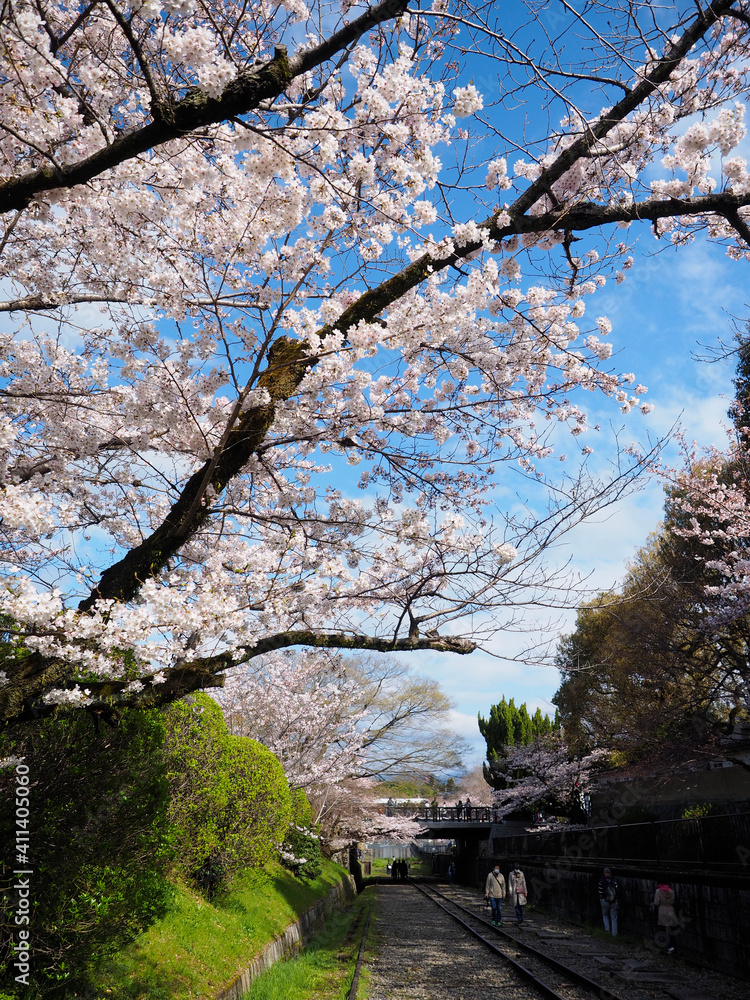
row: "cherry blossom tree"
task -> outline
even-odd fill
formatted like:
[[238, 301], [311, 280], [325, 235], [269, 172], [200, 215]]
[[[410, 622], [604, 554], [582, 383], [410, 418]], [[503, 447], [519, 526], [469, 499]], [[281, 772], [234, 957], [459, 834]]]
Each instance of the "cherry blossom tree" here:
[[381, 793], [377, 783], [367, 778], [338, 782], [337, 784], [315, 785], [308, 794], [313, 810], [313, 817], [320, 830], [325, 850], [330, 853], [357, 842], [381, 840], [388, 840], [399, 843], [407, 843], [415, 839], [422, 829], [417, 821], [410, 816], [392, 813], [377, 801]]
[[750, 659], [747, 654], [750, 637], [750, 423], [748, 419], [750, 400], [750, 340], [746, 331], [737, 337], [737, 374], [734, 381], [736, 396], [728, 412], [733, 422], [727, 429], [727, 446], [723, 450], [716, 446], [703, 450], [682, 440], [682, 464], [680, 468], [659, 467], [667, 489], [666, 528], [670, 541], [668, 549], [678, 574], [692, 586], [691, 623], [693, 636], [690, 646], [682, 637], [682, 662], [695, 648], [701, 651], [693, 689], [706, 689], [714, 706], [715, 721], [726, 726], [750, 716]]
[[[750, 254], [750, 176], [735, 149], [743, 137], [750, 9], [744, 0], [663, 9], [615, 2], [601, 19], [560, 5], [379, 2], [242, 4], [229, 0], [92, 0], [88, 3], [12, 0], [1, 11], [0, 202], [4, 324], [0, 332], [0, 552], [6, 570], [0, 603], [5, 635], [0, 709], [13, 722], [64, 703], [105, 714], [120, 705], [156, 704], [220, 682], [226, 668], [290, 646], [471, 652], [484, 635], [511, 622], [525, 601], [554, 604], [566, 599], [565, 583], [540, 567], [540, 558], [567, 528], [626, 490], [639, 465], [616, 467], [612, 480], [596, 483], [576, 461], [562, 478], [550, 462], [591, 450], [582, 393], [598, 393], [625, 411], [645, 404], [634, 375], [611, 368], [610, 321], [587, 306], [607, 280], [622, 281], [632, 263], [627, 227], [646, 221], [658, 239], [680, 245], [702, 232], [740, 261]], [[495, 509], [500, 468], [549, 488], [548, 510]], [[542, 112], [530, 123], [512, 110], [530, 99]], [[346, 470], [356, 467], [360, 481], [348, 489]]]
[[[371, 826], [383, 835], [384, 814], [376, 796], [382, 793], [372, 779], [380, 781], [400, 775], [406, 768], [419, 769], [430, 765], [434, 772], [450, 772], [461, 768], [461, 754], [468, 746], [449, 729], [450, 701], [442, 694], [436, 682], [411, 674], [405, 666], [389, 656], [376, 658], [350, 657], [317, 650], [300, 652], [282, 651], [262, 657], [229, 672], [224, 688], [216, 693], [231, 732], [256, 739], [269, 748], [280, 759], [291, 787], [304, 788], [328, 841], [360, 839], [363, 826]], [[395, 824], [394, 834], [413, 836], [418, 828], [412, 824]]]
[[492, 799], [492, 789], [485, 780], [483, 766], [479, 765], [471, 770], [461, 778], [454, 794], [445, 797], [445, 804], [454, 804], [458, 798], [465, 799], [468, 795], [474, 807], [490, 805]]
[[530, 743], [517, 745], [510, 749], [503, 761], [503, 776], [507, 787], [495, 791], [493, 796], [495, 816], [504, 816], [510, 813], [531, 808], [560, 810], [571, 814], [573, 819], [582, 817], [582, 797], [591, 786], [592, 776], [608, 758], [608, 750], [598, 748], [583, 755], [577, 755], [570, 750], [562, 730], [556, 730], [535, 738]]
[[285, 651], [262, 657], [230, 673], [223, 689], [217, 695], [225, 714], [230, 731], [238, 735], [252, 737], [267, 746], [281, 762], [290, 785], [295, 788], [307, 788], [312, 785], [335, 784], [346, 778], [355, 776], [362, 763], [366, 731], [359, 726], [363, 713], [353, 710], [353, 686], [340, 665], [314, 651], [294, 656]]

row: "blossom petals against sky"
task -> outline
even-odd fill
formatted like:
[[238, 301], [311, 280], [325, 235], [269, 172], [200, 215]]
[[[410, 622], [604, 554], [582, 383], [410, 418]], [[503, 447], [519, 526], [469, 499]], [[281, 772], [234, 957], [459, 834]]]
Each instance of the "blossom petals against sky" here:
[[[734, 327], [750, 319], [750, 294], [745, 263], [729, 260], [723, 248], [696, 242], [685, 248], [664, 248], [646, 232], [641, 235], [634, 253], [635, 263], [623, 284], [605, 288], [596, 304], [613, 322], [614, 359], [619, 369], [634, 371], [638, 381], [645, 384], [654, 410], [645, 417], [636, 411], [624, 416], [590, 408], [592, 424], [598, 419], [613, 421], [626, 444], [665, 437], [678, 428], [702, 446], [726, 445], [727, 409], [732, 397], [733, 359], [716, 360], [713, 351], [732, 343]], [[454, 726], [474, 747], [471, 766], [481, 761], [486, 747], [477, 727], [477, 713], [487, 716], [490, 707], [503, 696], [553, 715], [555, 708], [551, 701], [560, 681], [553, 667], [504, 660], [522, 655], [527, 646], [555, 644], [558, 636], [573, 629], [575, 613], [539, 614], [536, 632], [499, 634], [488, 646], [460, 660], [448, 654], [418, 653], [415, 668], [438, 680], [456, 705]], [[614, 588], [622, 579], [627, 562], [662, 518], [663, 483], [655, 477], [616, 506], [575, 529], [548, 558], [570, 563], [571, 570], [586, 576], [592, 590]], [[596, 441], [594, 458], [605, 463], [608, 456], [607, 438]], [[680, 462], [675, 440], [665, 445], [665, 461]]]
[[[610, 3], [592, 27], [569, 3], [435, 4], [417, 15], [401, 0], [354, 6], [285, 0], [274, 8], [231, 0], [135, 5], [126, 31], [113, 3], [81, 18], [77, 2], [10, 8], [0, 27], [6, 99], [0, 109], [2, 243], [3, 330], [1, 542], [8, 572], [0, 606], [17, 624], [39, 670], [16, 665], [0, 696], [6, 718], [33, 702], [95, 704], [99, 696], [134, 705], [209, 682], [230, 664], [291, 645], [395, 652], [468, 650], [478, 641], [499, 658], [521, 655], [506, 618], [523, 602], [535, 611], [559, 602], [546, 570], [566, 561], [592, 584], [614, 575], [654, 503], [645, 491], [619, 514], [612, 503], [624, 486], [614, 448], [664, 431], [686, 402], [693, 416], [716, 391], [703, 393], [687, 370], [698, 327], [717, 325], [722, 249], [700, 251], [708, 236], [745, 264], [750, 212], [743, 97], [750, 86], [750, 36], [745, 0], [640, 8]], [[600, 506], [606, 564], [580, 527], [564, 541], [562, 527]], [[505, 692], [484, 663], [487, 652], [453, 661], [455, 676], [492, 678], [496, 697]], [[65, 329], [74, 305], [102, 310], [100, 325]], [[649, 226], [684, 252], [646, 258]], [[44, 665], [51, 656], [66, 663], [59, 686], [49, 689]], [[734, 276], [722, 293], [724, 308], [742, 312]], [[558, 623], [534, 623], [553, 640]], [[588, 474], [613, 478], [605, 492]]]

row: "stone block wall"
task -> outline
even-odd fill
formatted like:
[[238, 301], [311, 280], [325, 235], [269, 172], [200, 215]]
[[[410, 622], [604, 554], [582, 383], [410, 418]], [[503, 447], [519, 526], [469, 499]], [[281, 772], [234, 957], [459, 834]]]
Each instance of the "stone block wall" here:
[[[674, 889], [676, 896], [675, 908], [682, 923], [676, 946], [684, 957], [735, 976], [750, 979], [750, 879], [747, 875], [715, 874], [700, 871], [686, 872], [646, 866], [624, 866], [619, 868], [613, 865], [613, 872], [620, 886], [619, 932], [641, 938], [647, 945], [653, 942], [655, 926], [651, 905], [657, 883], [665, 881]], [[565, 858], [547, 862], [520, 858], [529, 890], [529, 902], [570, 921], [596, 926], [602, 926], [597, 884], [602, 874], [601, 867]], [[494, 859], [473, 859], [472, 871], [461, 865], [468, 880], [481, 889]], [[499, 858], [501, 869], [507, 875], [508, 858]]]

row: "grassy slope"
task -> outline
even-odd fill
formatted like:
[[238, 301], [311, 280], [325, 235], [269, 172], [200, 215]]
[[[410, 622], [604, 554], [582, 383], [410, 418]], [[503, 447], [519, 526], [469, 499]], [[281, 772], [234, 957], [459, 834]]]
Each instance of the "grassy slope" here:
[[345, 870], [327, 861], [321, 876], [309, 883], [302, 882], [280, 867], [249, 873], [223, 898], [210, 903], [182, 887], [177, 890], [173, 907], [164, 919], [151, 927], [130, 946], [96, 970], [93, 979], [96, 989], [88, 996], [103, 1000], [206, 1000], [227, 986], [265, 945], [341, 880]]
[[[350, 909], [331, 916], [324, 927], [302, 954], [288, 961], [278, 963], [254, 981], [244, 1000], [314, 1000], [344, 1000], [348, 997], [357, 960], [364, 924], [375, 890], [370, 889], [358, 898]], [[357, 992], [358, 999], [367, 997], [368, 970], [365, 964], [362, 971]], [[373, 922], [367, 942], [372, 943]]]

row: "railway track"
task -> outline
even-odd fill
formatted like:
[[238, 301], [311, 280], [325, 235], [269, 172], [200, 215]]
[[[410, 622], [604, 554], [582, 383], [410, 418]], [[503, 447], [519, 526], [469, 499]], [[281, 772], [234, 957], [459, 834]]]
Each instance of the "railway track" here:
[[410, 880], [410, 884], [437, 906], [452, 920], [461, 926], [499, 959], [509, 965], [517, 976], [532, 989], [535, 994], [548, 1000], [627, 1000], [624, 996], [612, 990], [609, 985], [593, 979], [529, 943], [520, 941], [514, 936], [491, 924], [489, 920], [451, 898], [431, 884], [422, 880]]

